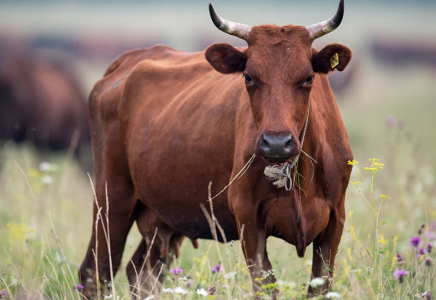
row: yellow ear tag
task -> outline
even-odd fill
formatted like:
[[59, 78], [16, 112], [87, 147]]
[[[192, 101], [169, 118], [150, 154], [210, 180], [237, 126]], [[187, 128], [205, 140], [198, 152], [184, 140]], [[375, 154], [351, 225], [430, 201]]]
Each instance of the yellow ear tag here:
[[330, 58], [331, 68], [334, 69], [337, 65], [338, 67], [339, 61], [338, 53], [336, 53]]

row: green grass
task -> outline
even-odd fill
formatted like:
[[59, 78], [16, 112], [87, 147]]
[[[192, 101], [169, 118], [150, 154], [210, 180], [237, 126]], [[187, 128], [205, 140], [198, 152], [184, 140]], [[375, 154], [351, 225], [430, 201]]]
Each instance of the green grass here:
[[[13, 299], [47, 299], [79, 299], [79, 294], [72, 288], [78, 283], [77, 270], [84, 256], [91, 230], [92, 187], [87, 176], [70, 157], [63, 155], [38, 156], [30, 146], [5, 145], [1, 158], [2, 166], [0, 176], [0, 291], [4, 291]], [[417, 258], [415, 251], [409, 244], [410, 238], [417, 235], [422, 223], [426, 231], [436, 219], [434, 179], [434, 165], [424, 162], [423, 156], [431, 152], [416, 156], [414, 143], [406, 140], [407, 129], [387, 128], [380, 134], [390, 136], [379, 143], [402, 145], [391, 149], [387, 148], [381, 154], [389, 155], [382, 169], [378, 170], [371, 189], [371, 170], [364, 170], [372, 164], [364, 158], [355, 157], [360, 161], [358, 167], [363, 179], [357, 170], [353, 172], [351, 181], [363, 184], [350, 184], [347, 196], [347, 219], [335, 266], [335, 278], [332, 285], [332, 290], [341, 294], [344, 299], [409, 299], [414, 295], [427, 291], [436, 294], [433, 282], [435, 266], [425, 266], [425, 258]], [[171, 267], [181, 267], [185, 272], [178, 277], [166, 272], [164, 283], [165, 288], [185, 287], [184, 276], [189, 276], [193, 283], [186, 296], [176, 296], [185, 299], [201, 299], [195, 291], [196, 287], [207, 289], [215, 284], [218, 299], [240, 299], [249, 298], [251, 293], [250, 277], [238, 242], [224, 245], [211, 241], [200, 241], [200, 248], [195, 250], [188, 241], [183, 244], [181, 255]], [[307, 250], [305, 258], [299, 260], [293, 247], [278, 239], [270, 238], [268, 242], [268, 250], [284, 300], [292, 297], [303, 299], [310, 276], [311, 247]], [[122, 266], [115, 279], [114, 288], [119, 299], [129, 299], [129, 291], [124, 269], [140, 238], [135, 227], [128, 238]], [[402, 284], [392, 275], [397, 268], [409, 271]], [[374, 208], [381, 212], [374, 225], [373, 211], [362, 196], [371, 201], [374, 196]], [[212, 267], [217, 264], [223, 265], [223, 271], [217, 274], [211, 272]], [[395, 257], [398, 252], [404, 257], [404, 264], [397, 264]], [[175, 294], [163, 294], [162, 299], [175, 299]], [[380, 194], [389, 196], [381, 206]], [[424, 257], [436, 259], [435, 250]], [[430, 241], [424, 239], [423, 248]], [[378, 238], [374, 237], [377, 224]], [[41, 165], [44, 160], [50, 163]]]

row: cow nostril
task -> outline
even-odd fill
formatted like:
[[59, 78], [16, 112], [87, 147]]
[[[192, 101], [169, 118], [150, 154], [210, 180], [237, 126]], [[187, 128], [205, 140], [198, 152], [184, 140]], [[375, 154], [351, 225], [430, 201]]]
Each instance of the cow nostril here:
[[261, 139], [261, 147], [264, 149], [269, 149], [271, 146], [269, 142], [265, 139], [265, 135], [263, 135]]
[[293, 142], [292, 135], [287, 142], [285, 144], [284, 148], [287, 149], [291, 149], [293, 145]]

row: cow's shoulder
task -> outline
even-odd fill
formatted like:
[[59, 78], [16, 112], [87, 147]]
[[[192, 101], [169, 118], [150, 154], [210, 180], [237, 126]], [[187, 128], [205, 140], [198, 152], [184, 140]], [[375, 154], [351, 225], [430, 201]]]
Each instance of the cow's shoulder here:
[[127, 51], [118, 56], [109, 66], [104, 74], [104, 78], [105, 77], [112, 74], [116, 71], [120, 69], [120, 67], [127, 68], [132, 68], [139, 62], [146, 59], [161, 60], [180, 52], [169, 47], [164, 45], [155, 45], [155, 46], [148, 48], [139, 49]]
[[[156, 76], [163, 73], [167, 73], [165, 78], [159, 78], [169, 82], [173, 79], [184, 81], [192, 81], [192, 76], [204, 74], [204, 72], [212, 71], [212, 69], [205, 59], [204, 52], [196, 52], [190, 53], [181, 51], [177, 51], [165, 46], [151, 48], [148, 54], [133, 68], [131, 77], [140, 76], [144, 79], [147, 74], [153, 74], [152, 79], [156, 79], [156, 81], [160, 81]], [[177, 74], [184, 74], [184, 77], [178, 78]]]
[[138, 49], [125, 52], [112, 62], [100, 80], [96, 82], [91, 92], [88, 103], [89, 111], [91, 116], [94, 114], [100, 114], [100, 120], [107, 119], [103, 117], [114, 116], [119, 102], [122, 96], [122, 91], [127, 80], [136, 66], [143, 61], [152, 60], [162, 60], [172, 56], [172, 54], [178, 52], [169, 47], [161, 45], [157, 45], [150, 48]]

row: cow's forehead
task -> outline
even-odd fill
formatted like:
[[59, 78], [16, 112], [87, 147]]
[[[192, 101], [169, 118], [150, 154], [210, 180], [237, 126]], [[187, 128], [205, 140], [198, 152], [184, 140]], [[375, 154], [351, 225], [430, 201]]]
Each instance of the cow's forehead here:
[[305, 27], [288, 25], [283, 27], [272, 25], [253, 26], [248, 43], [249, 47], [247, 53], [248, 60], [247, 65], [248, 70], [256, 72], [258, 76], [264, 78], [274, 76], [277, 74], [281, 74], [292, 80], [292, 77], [304, 76], [304, 71], [310, 63], [312, 52], [312, 42], [309, 37], [309, 33]]
[[285, 39], [297, 40], [306, 45], [311, 45], [312, 41], [309, 36], [309, 31], [303, 26], [297, 26], [291, 25], [281, 26], [271, 25], [267, 25], [253, 26], [250, 32], [250, 35], [248, 40], [248, 44], [256, 44], [265, 42], [268, 43], [275, 43]]

